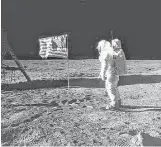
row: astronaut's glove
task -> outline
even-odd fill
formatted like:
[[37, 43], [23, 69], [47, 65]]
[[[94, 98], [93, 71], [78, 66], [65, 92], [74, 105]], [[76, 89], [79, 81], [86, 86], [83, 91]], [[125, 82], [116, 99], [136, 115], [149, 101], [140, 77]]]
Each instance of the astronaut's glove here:
[[99, 73], [99, 77], [98, 75], [97, 79], [101, 79], [101, 73]]
[[105, 81], [106, 79], [105, 75], [103, 74], [100, 75], [102, 80]]
[[101, 79], [101, 80], [105, 81], [106, 78], [105, 75], [100, 72], [99, 77], [98, 75], [97, 79]]

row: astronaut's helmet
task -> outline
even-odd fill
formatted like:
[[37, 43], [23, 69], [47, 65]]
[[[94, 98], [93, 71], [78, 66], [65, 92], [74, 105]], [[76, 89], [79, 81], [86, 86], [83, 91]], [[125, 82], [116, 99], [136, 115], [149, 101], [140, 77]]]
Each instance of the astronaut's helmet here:
[[121, 43], [122, 42], [118, 39], [114, 39], [113, 38], [112, 43], [113, 48], [117, 49], [118, 47], [118, 49], [121, 48], [122, 48]]

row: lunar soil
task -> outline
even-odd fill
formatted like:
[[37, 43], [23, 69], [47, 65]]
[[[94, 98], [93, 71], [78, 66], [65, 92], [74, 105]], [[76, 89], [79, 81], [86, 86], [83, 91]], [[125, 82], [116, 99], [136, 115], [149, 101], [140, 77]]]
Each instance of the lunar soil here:
[[[109, 103], [109, 99], [107, 95], [105, 95], [104, 82], [97, 78], [100, 68], [100, 64], [98, 60], [94, 59], [90, 59], [86, 60], [69, 60], [69, 70], [70, 86], [68, 91], [67, 83], [68, 73], [68, 66], [66, 60], [23, 60], [21, 61], [24, 66], [27, 73], [33, 82], [28, 83], [23, 75], [19, 70], [12, 71], [1, 69], [1, 142], [2, 146], [161, 146], [161, 60], [128, 60], [127, 62], [128, 74], [120, 77], [119, 87], [122, 103], [122, 107], [118, 110], [107, 110], [103, 109], [105, 105]], [[14, 61], [6, 60], [3, 63], [8, 66], [12, 67], [16, 67]]]

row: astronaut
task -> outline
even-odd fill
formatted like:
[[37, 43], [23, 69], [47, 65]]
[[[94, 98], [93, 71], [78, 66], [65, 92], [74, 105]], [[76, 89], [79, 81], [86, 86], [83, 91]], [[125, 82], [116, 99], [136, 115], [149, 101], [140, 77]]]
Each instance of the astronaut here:
[[99, 60], [101, 63], [101, 69], [99, 77], [104, 81], [105, 81], [105, 87], [107, 94], [109, 97], [111, 101], [109, 105], [106, 106], [106, 109], [117, 109], [121, 106], [121, 102], [120, 95], [118, 89], [119, 75], [127, 74], [126, 73], [126, 60], [125, 55], [122, 49], [121, 45], [121, 41], [119, 39], [115, 39], [111, 41], [111, 43], [105, 40], [101, 40], [98, 44], [97, 49], [99, 53]]

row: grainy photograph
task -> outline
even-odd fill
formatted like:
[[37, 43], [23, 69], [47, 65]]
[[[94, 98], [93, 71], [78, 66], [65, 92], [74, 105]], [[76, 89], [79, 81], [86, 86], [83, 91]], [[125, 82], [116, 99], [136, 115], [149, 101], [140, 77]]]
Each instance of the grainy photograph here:
[[1, 3], [1, 146], [45, 146], [107, 146], [111, 147], [128, 146], [161, 146], [161, 0], [2, 0]]

